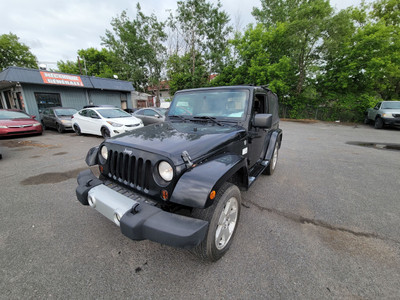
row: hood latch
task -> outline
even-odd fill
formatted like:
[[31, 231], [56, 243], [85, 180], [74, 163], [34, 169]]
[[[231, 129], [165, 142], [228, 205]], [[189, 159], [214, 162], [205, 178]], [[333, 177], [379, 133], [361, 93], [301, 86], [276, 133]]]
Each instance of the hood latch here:
[[188, 152], [186, 150], [182, 152], [181, 156], [183, 160], [184, 161], [187, 168], [188, 168], [192, 167], [193, 163], [192, 164], [191, 158]]

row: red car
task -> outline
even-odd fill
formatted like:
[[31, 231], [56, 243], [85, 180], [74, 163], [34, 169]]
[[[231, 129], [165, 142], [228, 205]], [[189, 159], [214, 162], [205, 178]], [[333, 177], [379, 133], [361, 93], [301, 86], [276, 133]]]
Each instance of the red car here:
[[43, 130], [41, 123], [35, 120], [35, 116], [31, 116], [22, 111], [16, 110], [0, 109], [0, 136], [26, 135], [35, 134], [42, 134]]

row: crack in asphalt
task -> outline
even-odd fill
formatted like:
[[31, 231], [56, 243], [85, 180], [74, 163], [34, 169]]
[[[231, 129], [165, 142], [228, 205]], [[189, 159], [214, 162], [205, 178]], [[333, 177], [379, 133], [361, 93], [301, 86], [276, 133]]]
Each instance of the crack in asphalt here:
[[[377, 234], [373, 233], [361, 232], [355, 231], [344, 227], [338, 226], [334, 226], [330, 224], [320, 220], [316, 220], [308, 218], [295, 214], [281, 211], [276, 209], [264, 207], [258, 204], [248, 200], [244, 202], [246, 202], [258, 208], [259, 210], [268, 212], [285, 218], [300, 224], [311, 224], [315, 226], [324, 228], [329, 230], [343, 232], [351, 234], [358, 237], [361, 237], [377, 239], [384, 241], [390, 241], [395, 243], [400, 244], [400, 241], [386, 237], [382, 237]], [[244, 205], [245, 207], [249, 208], [248, 206]]]

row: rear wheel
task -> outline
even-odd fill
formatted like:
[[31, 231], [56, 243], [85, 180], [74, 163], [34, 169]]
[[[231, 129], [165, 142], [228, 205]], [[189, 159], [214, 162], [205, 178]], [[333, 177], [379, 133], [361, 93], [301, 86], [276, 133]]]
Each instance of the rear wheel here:
[[276, 141], [273, 154], [270, 162], [268, 166], [263, 172], [264, 175], [271, 175], [273, 174], [277, 164], [278, 158], [279, 147], [279, 143], [277, 142]]
[[238, 187], [230, 183], [225, 183], [220, 189], [217, 194], [213, 204], [209, 207], [205, 209], [193, 209], [192, 216], [199, 219], [205, 220], [209, 222], [209, 227], [205, 239], [197, 246], [191, 250], [194, 254], [203, 259], [211, 261], [216, 261], [222, 257], [227, 252], [231, 245], [239, 221], [241, 201], [241, 195]]
[[80, 127], [76, 124], [75, 125], [74, 123], [73, 128], [75, 132], [77, 136], [78, 134], [78, 136], [81, 135], [81, 131]]
[[108, 128], [102, 128], [101, 131], [101, 133], [104, 139], [109, 138], [110, 136], [110, 132]]

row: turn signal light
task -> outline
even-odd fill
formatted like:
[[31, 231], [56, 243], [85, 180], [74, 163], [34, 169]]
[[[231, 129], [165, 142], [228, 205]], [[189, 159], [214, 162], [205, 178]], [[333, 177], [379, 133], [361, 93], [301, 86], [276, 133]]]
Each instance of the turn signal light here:
[[212, 201], [215, 197], [216, 195], [216, 194], [215, 190], [213, 190], [210, 194], [210, 196], [209, 196]]
[[168, 191], [166, 190], [162, 190], [161, 195], [162, 199], [164, 200], [168, 200]]

